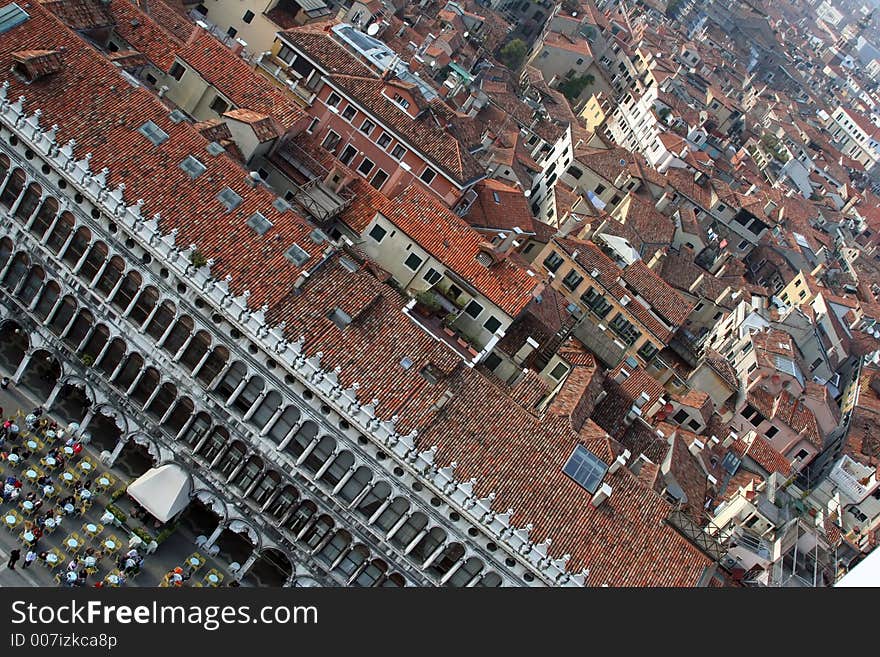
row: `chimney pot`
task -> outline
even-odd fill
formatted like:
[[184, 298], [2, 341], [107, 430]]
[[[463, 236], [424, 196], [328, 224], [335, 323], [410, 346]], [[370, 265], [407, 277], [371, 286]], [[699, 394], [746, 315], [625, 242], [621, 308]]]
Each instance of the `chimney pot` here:
[[610, 485], [606, 483], [602, 483], [601, 487], [597, 491], [593, 496], [591, 502], [592, 506], [598, 508], [612, 493], [613, 489]]

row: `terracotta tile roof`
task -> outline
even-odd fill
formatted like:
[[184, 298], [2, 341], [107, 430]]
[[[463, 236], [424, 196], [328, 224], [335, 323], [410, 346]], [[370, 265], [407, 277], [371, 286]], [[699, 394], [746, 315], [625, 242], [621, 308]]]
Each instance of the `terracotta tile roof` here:
[[633, 193], [629, 193], [629, 200], [623, 220], [636, 234], [641, 245], [640, 252], [644, 253], [651, 249], [655, 249], [659, 246], [666, 246], [672, 243], [675, 231], [675, 227], [671, 219], [656, 210], [653, 205], [644, 201]]
[[64, 65], [62, 52], [54, 50], [22, 50], [12, 54], [13, 60], [18, 67], [22, 68], [27, 72], [27, 76], [32, 79], [55, 73], [61, 69]]
[[276, 87], [264, 77], [253, 70], [239, 57], [205, 30], [199, 28], [178, 54], [179, 58], [191, 66], [210, 84], [215, 87], [236, 106], [269, 115], [281, 125], [284, 132], [307, 120], [307, 115], [292, 98]]
[[[613, 443], [590, 420], [576, 433], [568, 418], [549, 414], [542, 418], [526, 412], [476, 371], [463, 366], [460, 359], [402, 313], [403, 298], [362, 269], [352, 273], [333, 256], [293, 295], [290, 288], [301, 272], [284, 258], [283, 252], [294, 238], [312, 252], [311, 265], [321, 249], [307, 238], [312, 225], [291, 212], [280, 214], [272, 208], [273, 195], [264, 189], [248, 187], [243, 170], [225, 156], [203, 156], [212, 174], [193, 181], [169, 163], [205, 149], [206, 141], [188, 122], [171, 123], [165, 107], [145, 90], [125, 84], [116, 68], [36, 5], [27, 22], [4, 33], [0, 46], [0, 67], [9, 68], [13, 51], [47, 44], [64, 48], [68, 65], [48, 83], [39, 80], [29, 85], [10, 78], [10, 95], [26, 95], [26, 110], [41, 108], [46, 126], [57, 122], [59, 142], [76, 137], [78, 153], [92, 152], [91, 169], [108, 166], [111, 187], [124, 181], [126, 200], [144, 198], [144, 215], [162, 210], [162, 231], [177, 228], [177, 244], [195, 243], [205, 256], [216, 259], [211, 274], [218, 278], [230, 275], [233, 295], [250, 289], [249, 307], [267, 304], [269, 325], [285, 320], [287, 339], [302, 337], [306, 353], [322, 352], [321, 367], [330, 370], [339, 367], [339, 383], [346, 389], [358, 382], [361, 401], [377, 398], [380, 417], [397, 416], [401, 435], [417, 428], [419, 450], [438, 444], [436, 463], [442, 467], [455, 459], [460, 482], [476, 477], [475, 494], [479, 498], [495, 492], [494, 511], [514, 508], [513, 526], [533, 525], [529, 538], [537, 544], [552, 536], [552, 558], [570, 554], [569, 571], [589, 568], [589, 585], [675, 586], [695, 585], [711, 562], [665, 522], [671, 507], [624, 469], [606, 477], [614, 492], [598, 509], [590, 504], [590, 494], [561, 472], [575, 445], [582, 444], [608, 463], [615, 455]], [[224, 184], [233, 187], [244, 199], [237, 211], [226, 214], [212, 199]], [[135, 129], [150, 118], [171, 136], [155, 148]], [[253, 211], [261, 211], [275, 224], [263, 238], [243, 225]], [[341, 331], [327, 316], [335, 306], [352, 310], [354, 321]], [[419, 372], [430, 363], [438, 373], [438, 384], [430, 384]], [[440, 414], [433, 405], [448, 390], [453, 394]], [[408, 369], [400, 365], [404, 355], [414, 362]]]
[[626, 284], [643, 297], [651, 306], [652, 310], [676, 327], [682, 325], [695, 307], [684, 298], [645, 264], [642, 260], [638, 260], [624, 268], [622, 277]]
[[728, 360], [721, 354], [713, 349], [707, 348], [704, 355], [705, 362], [713, 369], [732, 390], [739, 390], [739, 385], [738, 375], [735, 370]]
[[574, 150], [574, 159], [579, 163], [597, 174], [612, 185], [621, 173], [628, 170], [636, 161], [634, 154], [622, 147], [615, 146], [608, 148], [598, 148], [584, 145]]
[[341, 74], [365, 77], [374, 76], [373, 70], [357, 58], [357, 56], [350, 52], [342, 45], [335, 41], [330, 32], [322, 28], [331, 24], [322, 24], [321, 27], [313, 25], [298, 27], [280, 32], [278, 36], [305, 54], [329, 74]]
[[430, 107], [420, 118], [414, 118], [398, 109], [389, 98], [384, 95], [385, 81], [375, 77], [363, 77], [335, 74], [330, 77], [330, 83], [338, 88], [386, 127], [422, 153], [426, 158], [462, 187], [485, 176], [484, 170], [467, 150], [468, 143], [462, 143], [458, 135], [469, 121], [466, 117], [456, 115], [439, 99], [430, 102]]
[[708, 489], [708, 483], [707, 476], [696, 457], [690, 453], [688, 440], [675, 434], [672, 438], [672, 443], [667, 457], [669, 465], [668, 472], [672, 475], [686, 497], [683, 501], [683, 510], [701, 525], [704, 519], [704, 504], [706, 500]]
[[267, 115], [247, 109], [234, 109], [224, 113], [225, 116], [250, 125], [260, 143], [264, 143], [273, 140], [280, 136], [274, 126], [271, 118]]
[[769, 474], [776, 472], [788, 477], [792, 470], [791, 464], [781, 453], [774, 449], [764, 437], [755, 434], [753, 438], [748, 439], [741, 437], [734, 441], [730, 449], [740, 457], [749, 457]]
[[114, 32], [136, 50], [142, 53], [161, 70], [166, 71], [170, 68], [174, 61], [174, 56], [183, 46], [184, 41], [158, 24], [153, 18], [145, 14], [129, 0], [110, 0], [109, 8], [114, 22]]
[[593, 412], [596, 397], [601, 390], [604, 379], [601, 369], [590, 352], [574, 338], [570, 338], [559, 350], [559, 356], [566, 360], [572, 367], [560, 389], [556, 394], [548, 410], [557, 415], [570, 417], [573, 429], [578, 432]]
[[683, 395], [672, 394], [671, 397], [677, 401], [680, 405], [697, 410], [705, 423], [707, 424], [714, 410], [710, 396], [704, 391], [694, 389], [690, 389]]
[[95, 30], [111, 26], [114, 21], [103, 3], [98, 0], [39, 0], [41, 5], [53, 13], [73, 30], [82, 31]]
[[418, 184], [411, 184], [391, 200], [358, 177], [353, 183], [352, 190], [356, 196], [352, 204], [340, 214], [339, 218], [355, 231], [361, 234], [379, 212], [433, 256], [464, 279], [510, 316], [515, 317], [532, 299], [532, 293], [539, 284], [537, 277], [529, 276], [524, 268], [514, 264], [508, 258], [487, 267], [475, 260], [485, 238]]
[[479, 195], [464, 218], [474, 227], [487, 228], [502, 230], [511, 230], [516, 227], [526, 232], [534, 232], [533, 225], [534, 220], [528, 200], [523, 194], [522, 190], [493, 179], [487, 179], [476, 184], [473, 190]]
[[859, 382], [858, 397], [852, 411], [849, 431], [844, 442], [843, 452], [860, 463], [880, 467], [880, 396], [874, 386], [880, 387], [880, 370], [871, 366], [864, 366]]
[[162, 0], [149, 0], [143, 3], [146, 7], [146, 12], [159, 25], [178, 39], [182, 41], [187, 41], [195, 27], [194, 23], [179, 11], [176, 11]]

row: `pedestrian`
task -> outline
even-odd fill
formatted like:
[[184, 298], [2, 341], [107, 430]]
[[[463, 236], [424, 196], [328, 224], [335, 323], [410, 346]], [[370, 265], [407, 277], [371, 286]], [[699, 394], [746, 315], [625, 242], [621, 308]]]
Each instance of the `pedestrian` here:
[[26, 553], [23, 564], [23, 568], [27, 569], [37, 559], [38, 553], [32, 549], [31, 549]]
[[4, 390], [8, 388], [10, 381], [9, 377], [3, 376], [1, 381], [0, 379], [0, 388], [4, 389]]
[[11, 550], [9, 558], [7, 565], [8, 569], [15, 570], [15, 565], [19, 560], [21, 555], [21, 551], [17, 548]]

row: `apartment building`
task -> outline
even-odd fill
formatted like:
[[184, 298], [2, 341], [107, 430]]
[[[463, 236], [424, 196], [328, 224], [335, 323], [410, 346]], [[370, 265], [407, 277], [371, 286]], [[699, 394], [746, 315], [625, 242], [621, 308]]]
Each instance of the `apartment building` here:
[[858, 111], [840, 106], [832, 113], [828, 129], [841, 152], [857, 161], [868, 170], [872, 169], [880, 159], [880, 128], [867, 117]]

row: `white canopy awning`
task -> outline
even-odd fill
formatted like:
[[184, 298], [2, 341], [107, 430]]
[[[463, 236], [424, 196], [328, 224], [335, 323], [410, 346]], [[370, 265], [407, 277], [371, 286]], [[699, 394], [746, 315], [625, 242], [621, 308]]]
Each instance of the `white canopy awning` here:
[[190, 478], [182, 468], [175, 464], [166, 464], [157, 468], [153, 468], [149, 470], [129, 485], [127, 492], [133, 498], [151, 514], [161, 522], [166, 522], [186, 507], [189, 503], [192, 486]]

